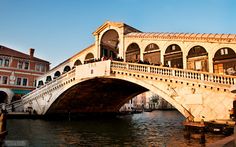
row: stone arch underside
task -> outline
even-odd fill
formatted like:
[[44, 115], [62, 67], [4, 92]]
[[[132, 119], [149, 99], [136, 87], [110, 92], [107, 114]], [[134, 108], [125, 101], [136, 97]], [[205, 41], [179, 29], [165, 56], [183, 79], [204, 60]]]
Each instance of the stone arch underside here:
[[133, 83], [122, 80], [117, 79], [105, 78], [94, 78], [89, 80], [76, 84], [65, 91], [55, 100], [48, 110], [46, 114], [64, 113], [71, 112], [71, 113], [84, 112], [118, 112], [121, 106], [127, 102], [127, 101], [135, 96], [148, 90], [148, 89]]
[[95, 78], [76, 84], [68, 89], [60, 95], [58, 97], [52, 104], [47, 111], [46, 114], [52, 114], [69, 113], [67, 112], [75, 113], [79, 113], [102, 112], [118, 112], [121, 107], [129, 100], [137, 95], [149, 90], [161, 96], [171, 104], [178, 110], [186, 117], [189, 117], [191, 114], [187, 111], [179, 104], [175, 101], [163, 90], [158, 88], [151, 84], [146, 83], [140, 80], [136, 83], [132, 81], [133, 80], [128, 78], [124, 79], [119, 79], [112, 77], [114, 78]]
[[8, 96], [6, 92], [2, 91], [0, 91], [0, 105], [2, 103], [6, 103], [8, 98]]

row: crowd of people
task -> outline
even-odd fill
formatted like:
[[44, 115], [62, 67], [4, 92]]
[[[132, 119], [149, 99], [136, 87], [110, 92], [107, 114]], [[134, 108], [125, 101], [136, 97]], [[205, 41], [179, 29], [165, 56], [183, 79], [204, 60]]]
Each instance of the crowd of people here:
[[[101, 58], [96, 58], [88, 60], [86, 60], [85, 59], [84, 64], [96, 62], [108, 60], [116, 61], [120, 61], [122, 62], [125, 60], [121, 57], [108, 57], [104, 56]], [[146, 60], [145, 61], [139, 60], [129, 60], [125, 62], [134, 63], [149, 65], [159, 66], [166, 67], [170, 67], [168, 63], [167, 62], [164, 64], [160, 63], [162, 62], [156, 63], [152, 63]], [[175, 68], [181, 68], [183, 67], [179, 64], [172, 66]]]

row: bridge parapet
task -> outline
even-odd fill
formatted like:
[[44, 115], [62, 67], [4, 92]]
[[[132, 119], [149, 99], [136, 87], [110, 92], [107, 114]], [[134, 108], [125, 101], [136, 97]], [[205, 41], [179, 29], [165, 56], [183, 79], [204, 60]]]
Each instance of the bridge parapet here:
[[236, 84], [236, 76], [223, 75], [205, 72], [196, 71], [173, 68], [172, 68], [157, 66], [148, 65], [122, 62], [114, 61], [112, 61], [111, 66], [111, 68], [116, 68], [116, 69], [132, 71], [148, 73], [152, 74], [156, 74], [166, 76], [170, 76], [179, 78], [184, 79], [193, 80], [197, 80], [210, 84], [219, 84], [229, 87], [232, 85]]
[[46, 93], [47, 91], [53, 87], [55, 87], [62, 83], [68, 79], [75, 78], [75, 75], [76, 69], [72, 69], [72, 70], [68, 72], [53, 80], [31, 92], [25, 95], [21, 98], [23, 104], [29, 101], [30, 100], [34, 99], [38, 97], [40, 97], [40, 95], [42, 95]]
[[22, 99], [23, 103], [25, 103], [32, 99], [39, 97], [55, 87], [61, 85], [63, 82], [64, 86], [68, 82], [64, 83], [64, 82], [68, 80], [69, 79], [81, 79], [94, 77], [105, 76], [109, 76], [110, 74], [110, 65], [111, 61], [110, 60], [106, 60], [108, 61], [97, 62], [86, 64], [78, 66], [70, 71], [51, 81], [31, 92], [23, 96]]

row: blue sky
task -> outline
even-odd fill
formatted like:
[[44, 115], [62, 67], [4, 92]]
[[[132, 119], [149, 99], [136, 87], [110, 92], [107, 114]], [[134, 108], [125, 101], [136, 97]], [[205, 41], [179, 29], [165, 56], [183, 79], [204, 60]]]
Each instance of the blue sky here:
[[91, 44], [95, 41], [92, 32], [107, 20], [123, 22], [136, 28], [144, 32], [175, 32], [198, 33], [225, 33], [236, 34], [236, 0], [0, 0], [0, 44], [23, 52], [28, 53], [29, 48], [36, 48], [36, 56], [52, 62], [51, 67], [55, 66]]

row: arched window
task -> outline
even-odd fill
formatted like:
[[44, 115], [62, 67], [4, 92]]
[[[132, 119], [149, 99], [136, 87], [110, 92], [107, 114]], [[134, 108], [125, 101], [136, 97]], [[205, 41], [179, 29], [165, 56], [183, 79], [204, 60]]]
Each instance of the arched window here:
[[84, 62], [86, 63], [90, 63], [94, 61], [94, 55], [92, 53], [88, 53], [85, 58]]
[[45, 84], [43, 82], [41, 79], [38, 83], [38, 87], [40, 87]]
[[82, 63], [79, 59], [75, 61], [74, 66], [82, 65]]
[[131, 44], [127, 47], [126, 54], [126, 61], [129, 62], [135, 62], [140, 60], [140, 49], [137, 43], [133, 43]]
[[100, 45], [101, 51], [100, 49], [101, 54], [100, 58], [104, 57], [108, 58], [113, 57], [111, 58], [116, 58], [118, 53], [119, 53], [119, 45], [118, 47], [119, 41], [119, 36], [116, 30], [112, 29], [104, 33], [101, 39]]
[[63, 73], [65, 73], [71, 70], [70, 66], [66, 66], [63, 71], [65, 72]]
[[175, 44], [172, 44], [168, 46], [165, 52], [164, 59], [164, 66], [179, 68], [183, 68], [183, 58], [182, 51], [179, 45]]
[[54, 75], [54, 79], [58, 77], [60, 77], [61, 74], [60, 71], [56, 71]]
[[46, 82], [48, 82], [52, 81], [52, 80], [51, 76], [47, 76], [46, 78]]
[[209, 71], [208, 60], [208, 54], [206, 50], [206, 49], [201, 46], [195, 46], [191, 48], [188, 53], [187, 58], [187, 68], [192, 70], [203, 71]]
[[152, 64], [160, 65], [161, 64], [160, 57], [160, 53], [159, 46], [153, 43], [152, 43], [148, 45], [147, 45], [144, 52], [144, 56], [142, 57], [144, 57], [144, 61], [147, 62], [151, 63]]
[[236, 75], [236, 55], [234, 50], [230, 48], [226, 47], [222, 48], [220, 48], [215, 54], [213, 59], [214, 69], [214, 73], [223, 74], [232, 75]]

